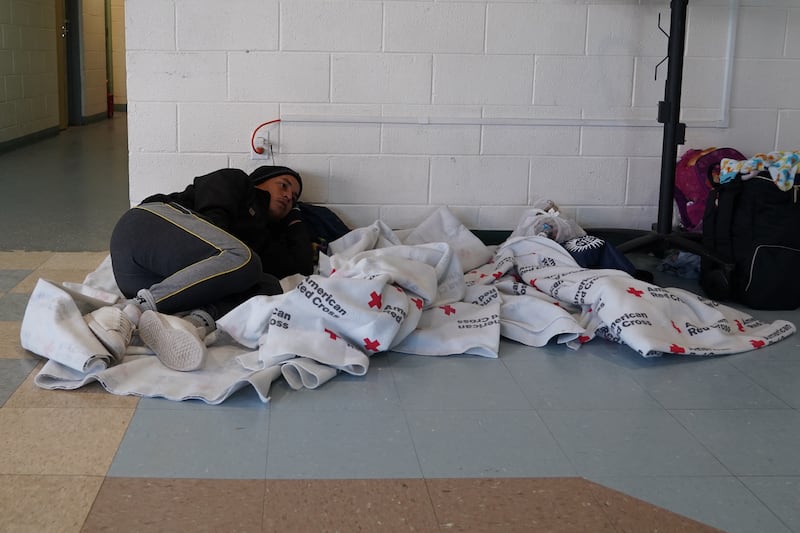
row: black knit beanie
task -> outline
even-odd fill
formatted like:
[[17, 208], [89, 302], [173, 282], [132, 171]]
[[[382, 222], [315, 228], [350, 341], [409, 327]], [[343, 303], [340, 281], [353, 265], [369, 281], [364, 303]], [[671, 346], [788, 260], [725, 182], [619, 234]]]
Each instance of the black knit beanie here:
[[253, 185], [257, 185], [270, 179], [283, 175], [291, 175], [296, 179], [300, 187], [299, 193], [302, 193], [303, 184], [300, 174], [290, 168], [283, 166], [271, 166], [265, 165], [257, 168], [249, 175], [250, 179]]

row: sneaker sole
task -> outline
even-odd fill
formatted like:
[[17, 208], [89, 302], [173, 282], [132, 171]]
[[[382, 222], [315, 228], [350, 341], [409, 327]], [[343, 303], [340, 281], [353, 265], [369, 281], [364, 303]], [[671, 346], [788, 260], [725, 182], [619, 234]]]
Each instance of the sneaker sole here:
[[121, 335], [112, 335], [89, 315], [86, 315], [85, 320], [89, 328], [101, 343], [115, 358], [120, 359], [125, 355], [127, 348], [123, 341], [121, 344]]
[[174, 370], [181, 371], [191, 371], [199, 368], [204, 364], [206, 353], [206, 347], [203, 341], [186, 331], [172, 327], [156, 313], [147, 312], [142, 315], [139, 325], [139, 335], [142, 341], [153, 350], [162, 364]]

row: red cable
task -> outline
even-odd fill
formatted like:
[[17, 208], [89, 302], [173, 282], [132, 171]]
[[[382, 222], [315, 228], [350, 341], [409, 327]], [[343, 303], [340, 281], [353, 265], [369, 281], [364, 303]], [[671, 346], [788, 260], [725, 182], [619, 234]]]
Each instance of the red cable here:
[[259, 129], [270, 124], [281, 122], [281, 119], [275, 119], [268, 121], [261, 124], [255, 128], [251, 136], [251, 148], [255, 153], [260, 154], [264, 153], [264, 149], [261, 147], [255, 147], [254, 142], [255, 136]]

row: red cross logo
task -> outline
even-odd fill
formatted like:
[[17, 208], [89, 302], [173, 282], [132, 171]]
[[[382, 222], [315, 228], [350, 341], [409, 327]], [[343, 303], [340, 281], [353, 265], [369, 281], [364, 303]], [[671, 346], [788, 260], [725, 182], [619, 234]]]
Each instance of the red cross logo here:
[[485, 273], [481, 273], [479, 277], [481, 279], [486, 277], [487, 275]]
[[499, 271], [492, 274], [495, 279], [499, 279], [503, 274], [503, 273]]
[[531, 279], [529, 283], [532, 287], [536, 288], [536, 283], [537, 279], [535, 278], [533, 279]]
[[369, 303], [369, 307], [373, 307], [380, 308], [382, 304], [382, 300], [380, 295], [373, 291], [370, 295], [371, 299]]
[[423, 306], [423, 300], [420, 298], [412, 298], [411, 300], [413, 301], [417, 308], [421, 310]]
[[334, 332], [327, 328], [325, 328], [324, 331], [329, 334], [331, 340], [335, 340], [338, 339], [338, 335]]
[[370, 351], [377, 352], [380, 345], [380, 343], [377, 339], [375, 340], [371, 340], [368, 338], [364, 338], [363, 340], [365, 348], [365, 349]]
[[441, 308], [447, 316], [451, 316], [449, 315], [454, 314], [456, 313], [456, 309], [449, 305], [444, 305], [446, 306], [440, 306], [440, 310]]
[[579, 343], [583, 344], [584, 343], [585, 343], [592, 339], [588, 336], [579, 336], [578, 339]]
[[762, 348], [765, 344], [765, 342], [761, 340], [757, 340], [753, 339], [754, 340], [750, 340], [751, 345], [756, 349]]
[[671, 321], [672, 325], [673, 328], [679, 333], [681, 333], [681, 329], [676, 325], [674, 321]]
[[674, 354], [685, 354], [685, 351], [686, 352], [684, 348], [673, 343], [670, 347], [670, 352]]
[[633, 295], [639, 298], [641, 298], [643, 294], [642, 290], [635, 289], [634, 287], [629, 287], [627, 291], [628, 293]]
[[741, 321], [737, 320], [735, 320], [737, 327], [740, 332], [744, 332], [745, 330], [744, 326]]

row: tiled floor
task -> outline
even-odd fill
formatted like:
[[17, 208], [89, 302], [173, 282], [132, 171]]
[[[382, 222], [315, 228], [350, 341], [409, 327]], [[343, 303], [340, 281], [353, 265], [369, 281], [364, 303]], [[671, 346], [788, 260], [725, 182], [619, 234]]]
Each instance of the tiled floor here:
[[[292, 391], [281, 381], [272, 388], [272, 404], [264, 406], [252, 390], [244, 389], [219, 406], [109, 395], [98, 384], [73, 391], [45, 391], [32, 384], [41, 360], [19, 347], [19, 328], [27, 299], [37, 278], [79, 281], [105, 257], [104, 250], [67, 227], [52, 225], [44, 237], [30, 220], [49, 200], [38, 196], [16, 211], [13, 234], [27, 234], [27, 239], [0, 241], [0, 329], [0, 531], [598, 531], [681, 531], [780, 532], [800, 530], [800, 336], [761, 350], [727, 357], [643, 359], [628, 348], [596, 340], [573, 352], [559, 345], [538, 349], [503, 341], [499, 360], [467, 356], [439, 358], [386, 354], [375, 357], [365, 377], [339, 376], [316, 391]], [[80, 129], [111, 131], [124, 146], [124, 127], [116, 120]], [[800, 311], [752, 313], [762, 319], [786, 318], [800, 324]], [[28, 147], [30, 179], [47, 179], [36, 172], [37, 151]], [[18, 151], [0, 156], [0, 173], [6, 177], [8, 157], [21, 165]], [[72, 244], [67, 252], [40, 247], [58, 241]], [[83, 215], [94, 220], [113, 217], [114, 209]], [[77, 183], [87, 177], [66, 172], [57, 176]], [[660, 283], [688, 285], [684, 279], [658, 277]]]

